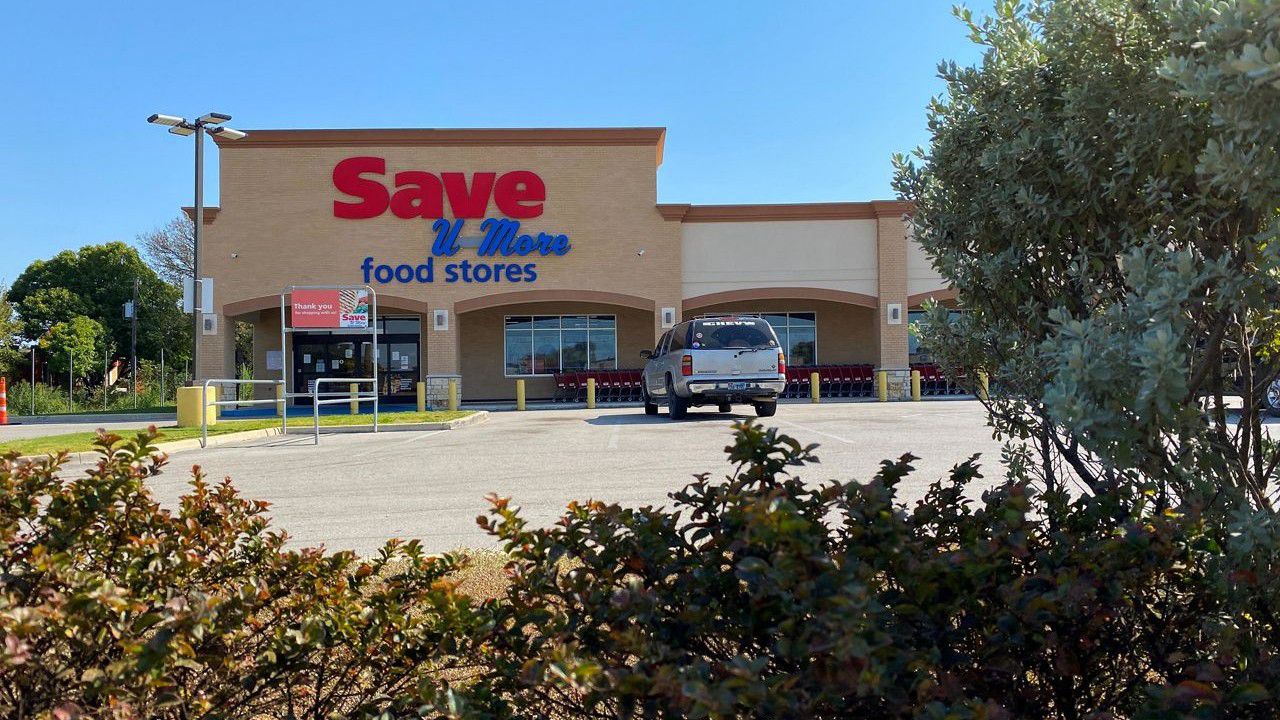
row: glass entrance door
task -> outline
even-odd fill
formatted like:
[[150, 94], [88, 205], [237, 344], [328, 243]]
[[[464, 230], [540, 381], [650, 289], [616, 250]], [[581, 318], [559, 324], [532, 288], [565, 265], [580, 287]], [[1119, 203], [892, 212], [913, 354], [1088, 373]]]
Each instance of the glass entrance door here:
[[[305, 392], [310, 395], [314, 389], [314, 383], [317, 378], [336, 376], [331, 370], [329, 354], [330, 342], [328, 336], [297, 333], [294, 337], [293, 367], [294, 371], [293, 387], [295, 392]], [[325, 391], [332, 391], [335, 387], [327, 387]], [[297, 404], [303, 404], [303, 400], [299, 399]]]
[[[367, 378], [373, 375], [373, 347], [370, 336], [320, 332], [296, 332], [293, 337], [293, 392], [312, 393], [316, 378]], [[415, 383], [419, 380], [420, 364], [420, 337], [417, 318], [380, 318], [378, 340], [378, 390], [381, 402], [410, 403], [416, 400]], [[326, 383], [321, 392], [345, 392], [347, 388], [343, 383]], [[296, 403], [309, 405], [311, 401], [300, 397]], [[363, 392], [369, 392], [365, 383], [359, 389]]]
[[379, 371], [380, 393], [388, 397], [407, 396], [416, 399], [415, 385], [419, 377], [419, 345], [417, 336], [411, 338], [399, 335], [388, 336], [386, 343], [379, 337]]

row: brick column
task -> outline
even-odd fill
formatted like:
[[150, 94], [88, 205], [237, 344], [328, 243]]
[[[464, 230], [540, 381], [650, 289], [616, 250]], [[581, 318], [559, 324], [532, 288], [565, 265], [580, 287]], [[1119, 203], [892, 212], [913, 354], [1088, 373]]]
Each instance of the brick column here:
[[[425, 370], [425, 375], [458, 374], [460, 370], [459, 331], [459, 317], [454, 311], [451, 303], [445, 308], [432, 307], [429, 312], [423, 315], [421, 329]], [[447, 309], [449, 314], [448, 330], [438, 330], [434, 328], [433, 314], [436, 309]]]
[[[904, 219], [905, 203], [893, 202], [876, 202], [874, 205], [877, 217], [878, 277], [878, 319], [876, 324], [878, 340], [878, 366], [886, 368], [906, 368], [909, 364], [907, 310], [908, 285], [907, 278], [907, 226]], [[899, 307], [899, 318], [897, 324], [890, 324], [890, 311], [893, 304]]]
[[[464, 396], [464, 378], [460, 378], [460, 331], [459, 327], [460, 317], [450, 305], [440, 308], [433, 307], [422, 316], [421, 329], [421, 338], [423, 359], [421, 372], [426, 384], [428, 406], [437, 409], [445, 405], [449, 378], [457, 380], [459, 402]], [[435, 309], [447, 309], [449, 314], [448, 330], [437, 330], [434, 325], [434, 313]]]
[[675, 314], [674, 321], [676, 325], [684, 320], [682, 312], [682, 301], [678, 298], [669, 298], [665, 300], [656, 300], [653, 316], [654, 326], [654, 337], [651, 346], [655, 346], [657, 342], [669, 328], [664, 328], [662, 324], [662, 312], [663, 308], [674, 308]]
[[202, 322], [199, 343], [199, 355], [193, 364], [196, 385], [209, 378], [235, 378], [234, 356], [235, 348], [234, 338], [235, 328], [233, 319], [219, 313], [217, 317], [217, 333], [213, 335], [203, 335], [203, 321]]

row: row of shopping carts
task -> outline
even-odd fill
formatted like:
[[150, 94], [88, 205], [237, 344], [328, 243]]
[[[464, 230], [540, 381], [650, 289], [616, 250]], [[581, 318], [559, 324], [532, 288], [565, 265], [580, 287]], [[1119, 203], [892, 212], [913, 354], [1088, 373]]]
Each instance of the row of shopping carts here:
[[786, 372], [787, 382], [783, 395], [784, 398], [803, 398], [811, 396], [813, 375], [817, 373], [819, 396], [823, 398], [854, 397], [871, 397], [874, 393], [874, 367], [869, 364], [852, 364], [850, 365], [829, 365], [795, 366], [788, 367]]
[[[848, 398], [871, 397], [875, 396], [875, 370], [872, 364], [846, 364], [842, 365], [817, 365], [788, 367], [786, 371], [786, 384], [782, 398], [806, 398], [811, 396], [813, 375], [817, 373], [820, 398]], [[618, 369], [558, 373], [554, 376], [556, 387], [554, 402], [581, 403], [586, 401], [588, 379], [595, 379], [597, 402], [638, 402], [642, 400], [642, 385], [643, 371], [639, 369]], [[913, 364], [910, 369], [921, 371], [921, 395], [932, 396], [964, 394], [968, 392], [963, 376], [947, 377], [936, 364]]]
[[[787, 368], [787, 382], [783, 398], [811, 398], [813, 375], [817, 373], [819, 398], [846, 398], [871, 397], [875, 395], [875, 367], [869, 364], [795, 366]], [[947, 377], [936, 364], [913, 364], [910, 369], [921, 371], [921, 394], [927, 396], [958, 395], [967, 393], [964, 377]]]
[[919, 370], [921, 377], [921, 394], [926, 396], [957, 395], [970, 394], [973, 390], [968, 381], [968, 375], [962, 371], [957, 374], [946, 375], [938, 365], [929, 363], [911, 364], [911, 370]]
[[556, 389], [553, 401], [558, 402], [582, 403], [586, 401], [588, 379], [595, 379], [597, 402], [638, 402], [642, 400], [641, 390], [643, 371], [639, 369], [620, 369], [618, 370], [598, 370], [558, 373], [554, 376]]

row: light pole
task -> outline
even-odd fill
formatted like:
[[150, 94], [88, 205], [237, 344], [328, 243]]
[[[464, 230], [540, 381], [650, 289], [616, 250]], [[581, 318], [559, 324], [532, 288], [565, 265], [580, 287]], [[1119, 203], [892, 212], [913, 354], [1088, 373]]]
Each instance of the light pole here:
[[[203, 203], [203, 138], [206, 131], [218, 137], [233, 140], [244, 138], [246, 133], [224, 126], [232, 117], [223, 113], [210, 112], [190, 122], [179, 116], [155, 114], [148, 117], [147, 122], [168, 127], [170, 133], [182, 136], [195, 135], [195, 183], [192, 284], [194, 298], [200, 298], [200, 282], [199, 259], [204, 210]], [[198, 347], [202, 321], [201, 315], [213, 308], [193, 308], [193, 330], [192, 359], [198, 361]], [[194, 385], [194, 374], [191, 381]]]
[[137, 410], [137, 362], [136, 347], [137, 343], [139, 291], [140, 279], [135, 277], [133, 284], [133, 293], [131, 305], [131, 367], [130, 378], [132, 387], [133, 403], [133, 409]]

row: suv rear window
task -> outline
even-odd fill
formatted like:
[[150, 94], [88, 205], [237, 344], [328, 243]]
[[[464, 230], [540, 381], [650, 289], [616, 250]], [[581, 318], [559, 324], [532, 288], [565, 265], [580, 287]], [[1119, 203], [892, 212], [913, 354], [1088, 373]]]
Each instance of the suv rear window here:
[[693, 323], [691, 330], [690, 347], [694, 349], [740, 349], [777, 347], [777, 342], [770, 326], [763, 319], [747, 318], [733, 318], [731, 319], [718, 319], [698, 320]]

